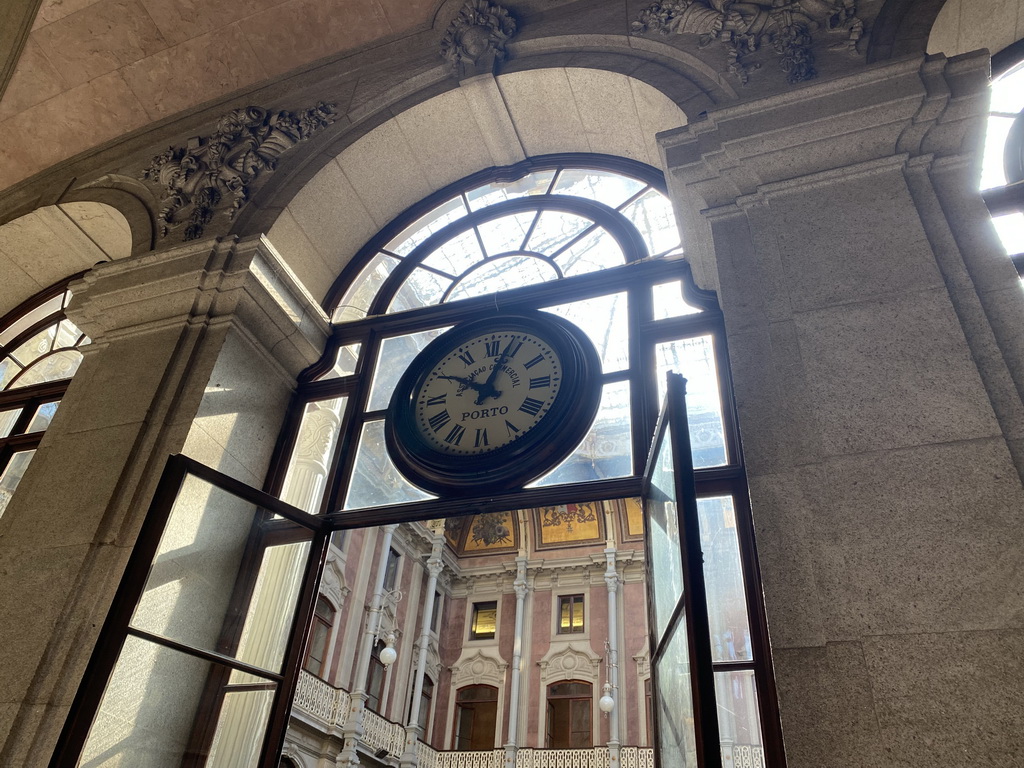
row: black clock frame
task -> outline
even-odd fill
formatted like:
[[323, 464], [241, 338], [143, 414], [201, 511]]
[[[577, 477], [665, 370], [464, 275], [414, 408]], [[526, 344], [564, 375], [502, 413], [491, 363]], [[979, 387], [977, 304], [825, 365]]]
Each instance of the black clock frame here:
[[[509, 492], [522, 487], [555, 467], [570, 455], [591, 428], [599, 407], [602, 392], [601, 363], [593, 344], [583, 331], [570, 322], [552, 314], [537, 311], [512, 315], [496, 315], [459, 324], [432, 341], [417, 355], [396, 385], [385, 419], [385, 442], [388, 453], [398, 469], [411, 483], [428, 492], [447, 497]], [[416, 398], [430, 373], [442, 359], [463, 344], [491, 332], [511, 332], [535, 336], [549, 345], [559, 358], [563, 379], [559, 390], [546, 415], [534, 426], [514, 441], [486, 453], [472, 456], [450, 455], [438, 451], [423, 438], [416, 426]]]

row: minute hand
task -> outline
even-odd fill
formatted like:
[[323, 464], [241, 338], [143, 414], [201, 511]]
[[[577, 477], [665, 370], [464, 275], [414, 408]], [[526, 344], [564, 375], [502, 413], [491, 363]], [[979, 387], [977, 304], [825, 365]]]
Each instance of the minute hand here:
[[480, 393], [484, 391], [485, 385], [464, 377], [445, 375], [439, 375], [438, 378], [455, 381], [459, 383]]
[[475, 403], [480, 406], [487, 397], [499, 397], [502, 393], [494, 388], [493, 384], [501, 370], [507, 361], [509, 353], [516, 339], [512, 339], [501, 354], [495, 361], [490, 373], [484, 383], [483, 388], [479, 393]]

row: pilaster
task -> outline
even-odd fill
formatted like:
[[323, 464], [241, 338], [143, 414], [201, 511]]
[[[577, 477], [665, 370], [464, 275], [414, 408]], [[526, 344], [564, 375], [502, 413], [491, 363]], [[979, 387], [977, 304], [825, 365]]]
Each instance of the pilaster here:
[[[671, 189], [688, 233], [687, 250], [700, 283], [718, 292], [726, 323], [735, 394], [766, 599], [789, 768], [807, 766], [978, 765], [1024, 749], [1016, 731], [986, 727], [1024, 686], [1019, 668], [996, 661], [994, 647], [1016, 655], [1024, 645], [1024, 615], [1012, 605], [1024, 589], [1017, 527], [1023, 505], [1024, 349], [1018, 330], [1024, 317], [1024, 295], [1009, 260], [1001, 252], [977, 189], [979, 153], [987, 91], [987, 58], [981, 55], [903, 60], [765, 99], [727, 107], [662, 138]], [[966, 678], [951, 673], [950, 665], [993, 672]]]
[[[93, 339], [83, 350], [84, 359], [16, 495], [0, 523], [0, 609], [9, 620], [0, 628], [0, 641], [5, 649], [3, 721], [13, 724], [0, 751], [0, 764], [46, 766], [168, 456], [182, 451], [249, 482], [261, 481], [296, 373], [316, 360], [326, 336], [326, 321], [265, 244], [255, 238], [244, 242], [197, 242], [173, 250], [100, 265], [72, 286], [75, 296], [67, 314]], [[254, 385], [254, 373], [273, 372], [263, 388]]]

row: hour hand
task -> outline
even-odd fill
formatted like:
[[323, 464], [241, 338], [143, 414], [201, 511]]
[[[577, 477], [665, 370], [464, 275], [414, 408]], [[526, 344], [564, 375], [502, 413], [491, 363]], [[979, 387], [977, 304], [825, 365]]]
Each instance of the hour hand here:
[[484, 391], [484, 385], [469, 378], [446, 375], [439, 375], [438, 378], [455, 381], [462, 385], [462, 386], [470, 388], [479, 393]]

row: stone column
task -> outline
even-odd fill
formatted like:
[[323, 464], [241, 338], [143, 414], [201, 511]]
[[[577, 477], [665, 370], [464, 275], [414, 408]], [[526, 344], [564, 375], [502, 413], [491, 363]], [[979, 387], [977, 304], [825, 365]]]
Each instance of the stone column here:
[[378, 565], [373, 591], [360, 646], [350, 699], [350, 711], [342, 730], [344, 745], [335, 762], [339, 766], [360, 766], [357, 745], [363, 734], [363, 724], [367, 697], [366, 686], [369, 665], [380, 622], [380, 616], [383, 605], [384, 581], [386, 577], [388, 557], [394, 533], [398, 526], [394, 523], [381, 527], [382, 533]]
[[516, 607], [513, 652], [510, 683], [508, 737], [505, 746], [505, 768], [514, 768], [516, 764], [516, 757], [518, 746], [518, 731], [522, 660], [523, 656], [523, 639], [525, 612], [525, 603], [529, 588], [527, 582], [527, 558], [521, 555], [516, 558], [517, 571], [514, 586], [516, 597]]
[[75, 297], [67, 313], [94, 341], [82, 350], [85, 357], [16, 495], [0, 522], [0, 612], [6, 619], [0, 630], [5, 659], [0, 721], [10, 728], [0, 732], [0, 765], [47, 766], [168, 455], [183, 452], [250, 483], [261, 483], [296, 374], [318, 357], [327, 334], [326, 320], [258, 238], [245, 241], [202, 242], [101, 265], [73, 285]]
[[621, 718], [619, 688], [618, 659], [618, 624], [617, 593], [620, 580], [616, 569], [616, 558], [617, 550], [613, 545], [603, 550], [606, 558], [606, 570], [604, 576], [607, 589], [607, 606], [608, 610], [607, 631], [608, 653], [608, 677], [607, 682], [610, 687], [608, 693], [615, 702], [615, 707], [609, 714], [609, 759], [611, 768], [616, 768], [620, 763], [620, 748], [619, 723]]
[[401, 759], [402, 768], [412, 768], [418, 764], [416, 749], [417, 742], [423, 735], [423, 730], [419, 724], [420, 708], [433, 616], [434, 596], [438, 578], [443, 569], [442, 553], [445, 541], [444, 536], [444, 520], [431, 521], [430, 526], [433, 534], [431, 544], [431, 554], [427, 562], [428, 578], [423, 597], [423, 608], [410, 714], [406, 728], [406, 747]]
[[1019, 711], [1024, 672], [1014, 660], [1024, 655], [1024, 551], [1020, 546], [1024, 368], [1024, 298], [1014, 270], [999, 246], [976, 188], [988, 81], [986, 56], [905, 60], [716, 111], [662, 139], [672, 192], [684, 222], [688, 255], [703, 286], [717, 290], [724, 314], [764, 587], [788, 766], [969, 766], [1005, 762], [1007, 755], [1024, 753], [1024, 733], [1006, 724], [1006, 712]]

